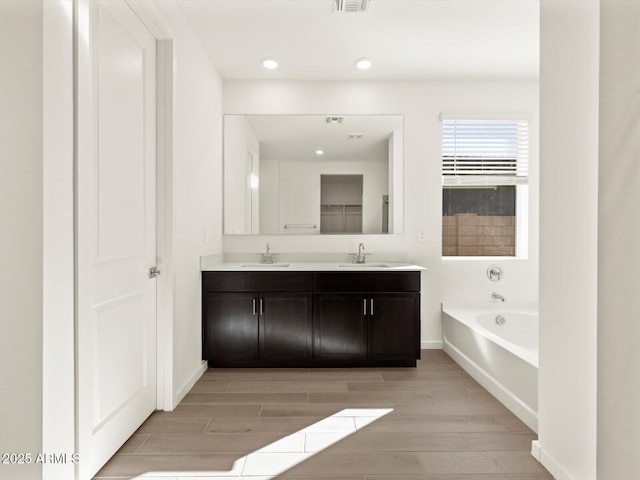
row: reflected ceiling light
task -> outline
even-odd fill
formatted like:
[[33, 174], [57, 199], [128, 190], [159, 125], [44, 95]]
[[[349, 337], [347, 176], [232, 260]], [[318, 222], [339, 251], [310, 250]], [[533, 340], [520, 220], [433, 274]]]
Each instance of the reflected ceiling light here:
[[259, 185], [259, 177], [252, 173], [250, 176], [250, 187], [253, 189], [257, 189]]
[[323, 155], [324, 153], [324, 151], [320, 149], [319, 149], [315, 151], [315, 154], [319, 156]]
[[372, 65], [372, 62], [370, 58], [365, 57], [357, 59], [354, 63], [355, 65], [358, 69], [363, 70], [369, 69]]
[[260, 60], [264, 68], [271, 70], [277, 69], [278, 67], [278, 62], [274, 59], [270, 57], [266, 57]]

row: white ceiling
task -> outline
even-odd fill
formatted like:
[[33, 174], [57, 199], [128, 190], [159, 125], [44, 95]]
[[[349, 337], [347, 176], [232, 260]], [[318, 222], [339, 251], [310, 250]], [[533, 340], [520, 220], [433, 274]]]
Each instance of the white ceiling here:
[[[273, 159], [294, 161], [325, 160], [388, 160], [388, 146], [389, 137], [393, 131], [403, 131], [403, 117], [398, 115], [345, 115], [342, 124], [327, 124], [324, 115], [246, 115], [247, 119], [260, 142], [260, 159]], [[349, 139], [349, 134], [363, 134], [361, 139]], [[314, 153], [319, 149], [325, 152], [320, 158]]]
[[[383, 79], [387, 80], [537, 78], [539, 67], [539, 0], [371, 0], [367, 13], [332, 14], [332, 0], [182, 0], [178, 3], [208, 51], [223, 79], [301, 79], [310, 80]], [[359, 71], [352, 64], [359, 57], [370, 57], [375, 64], [369, 71]], [[265, 57], [275, 57], [281, 66], [275, 71], [266, 71], [258, 62]]]

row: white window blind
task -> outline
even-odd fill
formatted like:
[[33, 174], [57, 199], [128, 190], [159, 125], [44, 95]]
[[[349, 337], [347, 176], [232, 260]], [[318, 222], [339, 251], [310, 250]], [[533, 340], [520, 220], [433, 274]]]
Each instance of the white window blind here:
[[443, 186], [505, 185], [528, 184], [529, 121], [481, 120], [453, 120], [445, 119], [443, 123], [442, 150]]

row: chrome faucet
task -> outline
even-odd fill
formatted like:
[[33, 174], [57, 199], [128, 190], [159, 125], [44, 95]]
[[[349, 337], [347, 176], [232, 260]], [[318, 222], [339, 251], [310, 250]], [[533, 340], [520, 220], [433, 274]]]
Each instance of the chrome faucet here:
[[499, 294], [495, 292], [493, 292], [491, 296], [493, 300], [500, 300], [501, 302], [505, 302], [506, 300], [506, 298], [502, 295]]
[[367, 259], [366, 256], [371, 254], [367, 253], [364, 253], [365, 248], [363, 243], [359, 243], [358, 253], [356, 254], [352, 254], [354, 255], [354, 259], [353, 263], [358, 264], [363, 264], [367, 263]]
[[270, 245], [271, 244], [267, 243], [266, 248], [266, 253], [261, 254], [260, 264], [274, 264], [275, 262], [275, 254], [270, 253]]

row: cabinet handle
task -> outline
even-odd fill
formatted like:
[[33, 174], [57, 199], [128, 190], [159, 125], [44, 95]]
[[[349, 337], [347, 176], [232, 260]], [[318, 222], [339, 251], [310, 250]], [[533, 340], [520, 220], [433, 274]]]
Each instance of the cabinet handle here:
[[253, 315], [255, 316], [257, 312], [256, 309], [256, 299], [254, 298], [252, 298], [252, 303]]
[[370, 303], [370, 315], [374, 315], [374, 302], [373, 298], [371, 298]]
[[367, 313], [367, 302], [366, 297], [363, 301], [363, 313], [366, 317]]
[[263, 298], [261, 298], [259, 299], [260, 311], [260, 315], [264, 315]]

